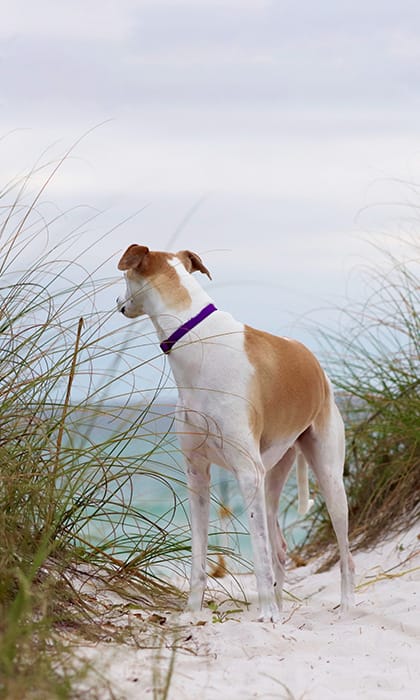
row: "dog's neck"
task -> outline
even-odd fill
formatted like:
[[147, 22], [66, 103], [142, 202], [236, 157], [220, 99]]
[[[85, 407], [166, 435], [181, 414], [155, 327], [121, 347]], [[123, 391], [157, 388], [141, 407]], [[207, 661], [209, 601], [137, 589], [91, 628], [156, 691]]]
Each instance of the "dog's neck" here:
[[[186, 273], [181, 275], [181, 281], [189, 296], [189, 303], [180, 306], [172, 307], [164, 302], [161, 296], [157, 294], [151, 298], [146, 311], [150, 318], [154, 326], [160, 342], [166, 339], [181, 326], [199, 313], [204, 307], [214, 302], [211, 298], [194, 278], [190, 274]], [[194, 328], [193, 334], [196, 339], [200, 339], [202, 331], [201, 324]]]

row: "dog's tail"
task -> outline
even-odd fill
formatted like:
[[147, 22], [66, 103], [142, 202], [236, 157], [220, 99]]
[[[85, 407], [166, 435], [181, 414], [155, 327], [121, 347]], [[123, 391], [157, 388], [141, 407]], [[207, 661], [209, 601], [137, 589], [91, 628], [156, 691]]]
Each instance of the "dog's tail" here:
[[309, 491], [308, 470], [307, 463], [303, 454], [299, 450], [297, 457], [297, 474], [298, 496], [298, 513], [301, 515], [305, 515], [312, 506], [314, 502], [313, 499], [309, 499]]

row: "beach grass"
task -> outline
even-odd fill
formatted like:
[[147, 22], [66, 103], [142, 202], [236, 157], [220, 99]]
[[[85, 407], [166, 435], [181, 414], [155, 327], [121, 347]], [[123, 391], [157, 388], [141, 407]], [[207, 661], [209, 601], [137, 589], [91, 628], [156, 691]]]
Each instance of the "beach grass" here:
[[[0, 697], [10, 698], [74, 698], [83, 686], [82, 698], [102, 697], [94, 682], [83, 684], [84, 676], [100, 672], [74, 651], [82, 643], [118, 641], [137, 646], [156, 647], [157, 667], [163, 634], [176, 650], [180, 631], [155, 612], [183, 609], [186, 595], [173, 583], [191, 557], [191, 541], [185, 502], [186, 488], [180, 451], [169, 435], [174, 410], [161, 397], [167, 378], [155, 357], [157, 382], [140, 393], [135, 378], [150, 361], [150, 350], [144, 359], [142, 349], [150, 349], [150, 339], [129, 325], [112, 323], [115, 316], [113, 278], [104, 277], [100, 266], [86, 270], [81, 262], [98, 240], [85, 239], [83, 233], [96, 214], [80, 222], [80, 211], [72, 228], [71, 211], [46, 216], [41, 197], [69, 153], [56, 161], [41, 162], [0, 191], [0, 545]], [[231, 552], [221, 545], [216, 523], [209, 553], [210, 561]], [[165, 669], [157, 671], [166, 698], [174, 661]], [[158, 488], [163, 505], [157, 514], [153, 497], [138, 499], [142, 492], [154, 494]], [[136, 626], [118, 623], [129, 612], [138, 620]], [[98, 688], [105, 688], [106, 679], [101, 678]]]
[[[371, 547], [391, 533], [410, 527], [420, 517], [420, 378], [419, 374], [420, 342], [420, 249], [417, 239], [398, 240], [398, 253], [395, 253], [396, 241], [391, 239], [389, 246], [382, 249], [380, 265], [368, 271], [368, 295], [363, 303], [350, 302], [344, 310], [341, 329], [337, 332], [324, 332], [323, 339], [329, 373], [335, 385], [346, 426], [347, 446], [345, 481], [349, 504], [349, 528], [352, 549]], [[332, 550], [324, 565], [328, 566], [337, 559], [333, 532], [323, 500], [318, 497], [306, 538], [296, 551], [302, 557], [315, 556], [331, 545]]]
[[[37, 168], [4, 188], [1, 194], [2, 214], [0, 229], [0, 695], [9, 698], [69, 698], [74, 691], [74, 680], [82, 678], [85, 668], [71, 653], [73, 636], [96, 640], [109, 638], [113, 613], [95, 601], [94, 586], [105, 586], [123, 599], [136, 600], [143, 609], [178, 608], [184, 597], [160, 572], [164, 564], [169, 575], [190, 553], [188, 528], [167, 528], [178, 508], [185, 507], [176, 492], [184, 477], [174, 458], [174, 469], [163, 476], [158, 464], [168, 447], [167, 430], [147, 437], [151, 410], [160, 388], [155, 389], [149, 402], [140, 402], [130, 421], [120, 415], [133, 398], [132, 389], [125, 390], [127, 369], [121, 360], [132, 340], [129, 333], [118, 333], [107, 325], [112, 311], [100, 313], [95, 308], [96, 295], [111, 282], [94, 278], [64, 254], [79, 233], [76, 228], [53, 243], [50, 239], [54, 225], [65, 225], [61, 216], [47, 222], [38, 208], [40, 196], [58, 167], [53, 162], [38, 189], [32, 190], [33, 176], [45, 167]], [[158, 482], [168, 495], [168, 512], [156, 519], [136, 505], [133, 483], [140, 478]], [[141, 435], [141, 453], [133, 455], [125, 448]], [[98, 442], [96, 427], [106, 425]], [[114, 634], [120, 638], [123, 632], [115, 627]]]

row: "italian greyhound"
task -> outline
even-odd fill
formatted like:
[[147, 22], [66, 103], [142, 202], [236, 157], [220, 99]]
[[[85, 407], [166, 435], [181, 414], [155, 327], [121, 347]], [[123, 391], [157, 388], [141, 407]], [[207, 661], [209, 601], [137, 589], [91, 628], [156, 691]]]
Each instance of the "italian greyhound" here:
[[206, 569], [210, 492], [210, 464], [216, 464], [231, 471], [236, 476], [248, 516], [259, 602], [260, 620], [278, 621], [285, 572], [286, 544], [277, 519], [280, 494], [297, 456], [299, 509], [302, 514], [309, 508], [307, 463], [315, 473], [332, 521], [339, 547], [341, 575], [341, 611], [346, 612], [353, 603], [354, 569], [348, 541], [348, 506], [342, 477], [345, 451], [343, 422], [335, 402], [330, 382], [314, 355], [300, 342], [252, 328], [236, 320], [227, 312], [217, 309], [192, 273], [198, 271], [212, 278], [199, 255], [187, 250], [173, 253], [152, 251], [146, 246], [132, 244], [119, 260], [118, 269], [125, 272], [126, 297], [117, 301], [119, 310], [127, 317], [149, 316], [157, 332], [162, 352], [166, 353], [178, 388], [177, 431], [186, 463], [192, 534], [192, 557], [188, 610], [201, 610], [206, 584]]

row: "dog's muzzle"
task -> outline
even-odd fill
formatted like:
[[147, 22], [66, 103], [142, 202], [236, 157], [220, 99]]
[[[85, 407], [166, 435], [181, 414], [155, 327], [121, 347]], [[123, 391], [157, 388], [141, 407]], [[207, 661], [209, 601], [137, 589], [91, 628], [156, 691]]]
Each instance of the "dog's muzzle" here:
[[125, 312], [126, 308], [125, 303], [121, 303], [120, 299], [118, 297], [116, 300], [116, 303], [118, 311], [125, 315]]

